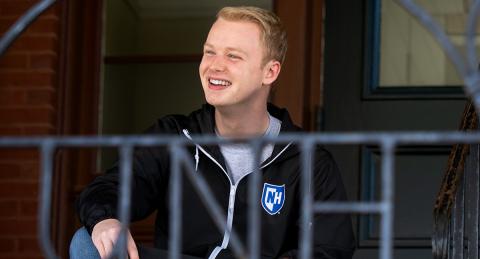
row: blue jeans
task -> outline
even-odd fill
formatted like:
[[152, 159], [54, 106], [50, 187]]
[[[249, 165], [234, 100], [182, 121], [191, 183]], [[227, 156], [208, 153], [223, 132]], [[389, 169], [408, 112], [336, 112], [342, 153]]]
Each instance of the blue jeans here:
[[69, 253], [71, 259], [100, 259], [100, 255], [99, 255], [98, 251], [94, 245], [92, 240], [86, 229], [83, 227], [77, 230], [72, 239], [70, 245]]
[[[69, 251], [71, 259], [99, 259], [101, 258], [98, 251], [94, 245], [92, 240], [86, 229], [82, 227], [75, 233], [70, 244], [70, 248]], [[149, 259], [156, 258], [154, 259], [163, 258], [168, 258], [168, 251], [160, 249], [147, 247], [137, 244], [137, 246], [140, 258], [145, 259]], [[197, 257], [186, 255], [181, 255], [181, 259], [201, 259]]]

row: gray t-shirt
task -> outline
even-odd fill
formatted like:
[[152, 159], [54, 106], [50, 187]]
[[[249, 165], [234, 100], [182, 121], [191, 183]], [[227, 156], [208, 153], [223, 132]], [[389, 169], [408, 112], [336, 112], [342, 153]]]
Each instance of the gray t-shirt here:
[[[220, 145], [220, 149], [225, 159], [227, 167], [227, 171], [233, 181], [233, 185], [237, 183], [239, 179], [251, 172], [254, 171], [254, 159], [253, 148], [248, 144], [229, 144], [227, 145]], [[269, 114], [269, 124], [268, 128], [264, 134], [264, 136], [270, 136], [274, 137], [279, 135], [280, 130], [281, 126], [281, 121], [277, 119]], [[274, 144], [269, 144], [264, 146], [262, 153], [260, 162], [262, 163], [268, 159], [271, 155], [274, 148]]]

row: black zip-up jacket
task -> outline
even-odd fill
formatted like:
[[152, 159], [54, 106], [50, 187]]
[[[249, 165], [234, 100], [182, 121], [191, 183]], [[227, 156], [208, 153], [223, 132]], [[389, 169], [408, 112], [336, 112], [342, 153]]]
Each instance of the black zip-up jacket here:
[[[262, 189], [258, 198], [261, 208], [261, 258], [297, 257], [301, 209], [301, 177], [300, 150], [294, 145], [275, 145], [272, 155], [262, 165]], [[132, 220], [140, 220], [157, 210], [155, 233], [155, 247], [163, 249], [168, 249], [169, 204], [168, 189], [170, 169], [169, 153], [165, 147], [136, 149], [133, 162], [132, 203], [131, 216]], [[227, 218], [227, 222], [239, 236], [242, 242], [247, 244], [248, 212], [248, 185], [251, 175], [245, 176], [233, 185], [226, 171], [225, 162], [218, 146], [207, 146], [193, 145], [189, 150], [196, 161], [197, 173], [204, 177]], [[219, 231], [197, 192], [184, 174], [183, 181], [182, 203], [183, 209], [181, 222], [182, 234], [182, 253], [205, 258], [226, 258], [233, 257], [229, 243], [230, 236], [229, 231]], [[82, 193], [77, 202], [77, 209], [81, 221], [90, 233], [97, 222], [110, 218], [117, 218], [117, 203], [119, 176], [118, 166], [114, 166], [103, 175], [96, 178]], [[354, 250], [354, 241], [349, 214], [315, 214], [312, 221], [313, 235], [313, 253], [315, 258], [351, 258]], [[319, 146], [315, 152], [313, 166], [312, 193], [316, 201], [342, 201], [346, 199], [344, 188], [339, 171], [331, 155]], [[172, 115], [158, 120], [146, 133], [151, 134], [169, 134], [182, 135], [190, 139], [191, 135], [206, 134], [215, 134], [214, 107], [205, 105], [188, 116]], [[287, 111], [269, 104], [268, 112], [282, 122], [280, 134], [287, 132], [297, 132], [301, 130], [292, 123]]]

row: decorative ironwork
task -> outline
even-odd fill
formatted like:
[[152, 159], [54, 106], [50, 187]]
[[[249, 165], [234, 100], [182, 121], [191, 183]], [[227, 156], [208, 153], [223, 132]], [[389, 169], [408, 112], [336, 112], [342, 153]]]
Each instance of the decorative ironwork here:
[[[381, 217], [381, 239], [380, 258], [392, 258], [393, 209], [394, 183], [393, 177], [394, 169], [394, 150], [399, 145], [432, 145], [462, 143], [480, 143], [480, 133], [444, 132], [440, 133], [430, 132], [393, 133], [377, 132], [373, 133], [286, 134], [275, 138], [266, 138], [252, 139], [251, 144], [256, 148], [258, 153], [259, 147], [266, 143], [288, 143], [292, 142], [302, 147], [303, 161], [302, 184], [310, 182], [310, 159], [312, 147], [317, 144], [335, 144], [339, 145], [356, 144], [378, 145], [382, 152], [382, 193], [381, 200], [376, 202], [314, 202], [308, 192], [303, 192], [302, 213], [302, 224], [307, 224], [313, 213], [323, 212], [358, 213], [378, 213]], [[48, 258], [57, 258], [54, 251], [50, 239], [49, 218], [52, 183], [52, 155], [57, 147], [119, 147], [121, 154], [121, 174], [120, 193], [123, 198], [119, 201], [120, 213], [124, 228], [128, 226], [128, 216], [130, 201], [128, 197], [129, 187], [129, 180], [128, 173], [131, 167], [132, 160], [131, 151], [134, 147], [155, 146], [169, 146], [172, 157], [174, 171], [181, 162], [191, 170], [185, 170], [188, 176], [211, 212], [217, 226], [223, 229], [226, 225], [226, 219], [212, 195], [204, 179], [198, 174], [193, 177], [193, 163], [183, 147], [191, 144], [190, 140], [179, 136], [99, 136], [97, 137], [7, 137], [0, 138], [0, 148], [7, 147], [39, 147], [42, 152], [42, 175], [39, 218], [39, 236], [42, 248]], [[248, 253], [240, 242], [237, 235], [232, 231], [232, 246], [236, 255], [240, 258], [254, 258], [259, 255], [259, 247], [250, 245], [253, 250]], [[302, 258], [311, 258], [311, 246], [309, 240], [312, 234], [305, 228], [301, 228], [299, 247], [301, 247]], [[178, 217], [173, 217], [172, 227], [178, 231], [171, 232], [171, 240], [172, 258], [178, 258], [180, 238]], [[230, 143], [235, 140], [219, 139], [215, 136], [196, 136], [194, 141], [199, 144], [221, 144]], [[172, 205], [179, 200], [179, 193], [182, 187], [179, 185], [180, 177], [172, 177]], [[251, 195], [249, 199], [250, 206], [256, 211], [260, 208], [255, 196]], [[171, 215], [180, 215], [180, 206], [171, 206]], [[254, 241], [258, 241], [258, 235], [251, 234], [255, 229], [249, 228], [250, 234]], [[118, 244], [115, 251], [120, 252]], [[256, 213], [257, 225], [259, 219]], [[258, 182], [252, 182], [258, 186]]]
[[[184, 164], [187, 168], [192, 169], [194, 165], [187, 157], [184, 147], [190, 144], [188, 140], [178, 137], [138, 136], [119, 137], [113, 136], [105, 137], [46, 137], [40, 138], [18, 137], [0, 137], [0, 147], [38, 147], [41, 151], [41, 194], [39, 198], [39, 241], [47, 258], [57, 258], [50, 239], [50, 218], [53, 162], [52, 157], [57, 147], [93, 147], [106, 146], [119, 148], [121, 157], [121, 176], [119, 208], [123, 229], [121, 237], [114, 250], [115, 255], [124, 255], [125, 251], [121, 248], [125, 246], [127, 229], [129, 220], [130, 195], [130, 184], [133, 147], [164, 145], [169, 146], [172, 157], [173, 173], [170, 198], [172, 222], [170, 228], [171, 241], [170, 246], [171, 258], [179, 258], [181, 235], [181, 226], [178, 219], [181, 214], [181, 206], [175, 206], [181, 199], [181, 175], [180, 165]], [[329, 202], [324, 203], [314, 202], [308, 188], [302, 188], [302, 225], [307, 226], [313, 214], [318, 212], [365, 213], [378, 213], [381, 217], [381, 240], [380, 257], [385, 259], [392, 258], [393, 209], [394, 183], [394, 151], [398, 145], [419, 144], [469, 144], [480, 143], [480, 133], [444, 132], [422, 132], [394, 133], [346, 133], [285, 135], [275, 138], [251, 139], [258, 162], [261, 146], [266, 143], [278, 143], [293, 142], [300, 145], [302, 152], [302, 185], [310, 183], [312, 147], [316, 144], [375, 144], [380, 146], [382, 151], [382, 193], [381, 200], [376, 202]], [[468, 19], [466, 30], [467, 53], [466, 60], [453, 45], [441, 28], [425, 11], [410, 0], [396, 0], [423, 24], [436, 38], [452, 62], [465, 83], [465, 91], [472, 99], [477, 111], [480, 111], [480, 74], [477, 69], [478, 62], [474, 38], [475, 28], [480, 10], [480, 1], [474, 1]], [[236, 234], [232, 231], [232, 246], [236, 255], [240, 258], [259, 258], [259, 228], [260, 220], [259, 205], [256, 201], [260, 181], [258, 173], [254, 173], [254, 179], [249, 186], [251, 192], [249, 196], [250, 210], [249, 242], [247, 251]], [[4, 54], [13, 41], [24, 31], [27, 26], [56, 1], [52, 0], [43, 0], [36, 4], [9, 29], [0, 40], [0, 56]], [[198, 173], [194, 178], [191, 169], [185, 172], [208, 207], [217, 226], [222, 230], [226, 225], [226, 220], [219, 206], [215, 201], [204, 179]], [[306, 227], [301, 228], [299, 245], [302, 258], [310, 258], [312, 232]], [[231, 142], [226, 140], [220, 140], [214, 136], [198, 136], [194, 140], [200, 144], [217, 144]], [[463, 227], [463, 223], [459, 226], [455, 220], [454, 227]], [[454, 210], [457, 214], [459, 207], [456, 203]], [[478, 189], [478, 182], [474, 187]], [[476, 214], [478, 223], [478, 210]]]

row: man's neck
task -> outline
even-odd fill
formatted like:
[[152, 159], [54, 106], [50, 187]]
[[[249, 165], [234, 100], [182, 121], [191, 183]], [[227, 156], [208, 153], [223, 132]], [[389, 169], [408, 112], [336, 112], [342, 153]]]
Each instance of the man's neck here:
[[219, 135], [225, 137], [250, 137], [263, 135], [269, 127], [269, 117], [266, 104], [265, 105], [256, 109], [251, 109], [245, 110], [228, 108], [230, 109], [216, 108], [215, 111], [215, 123]]

